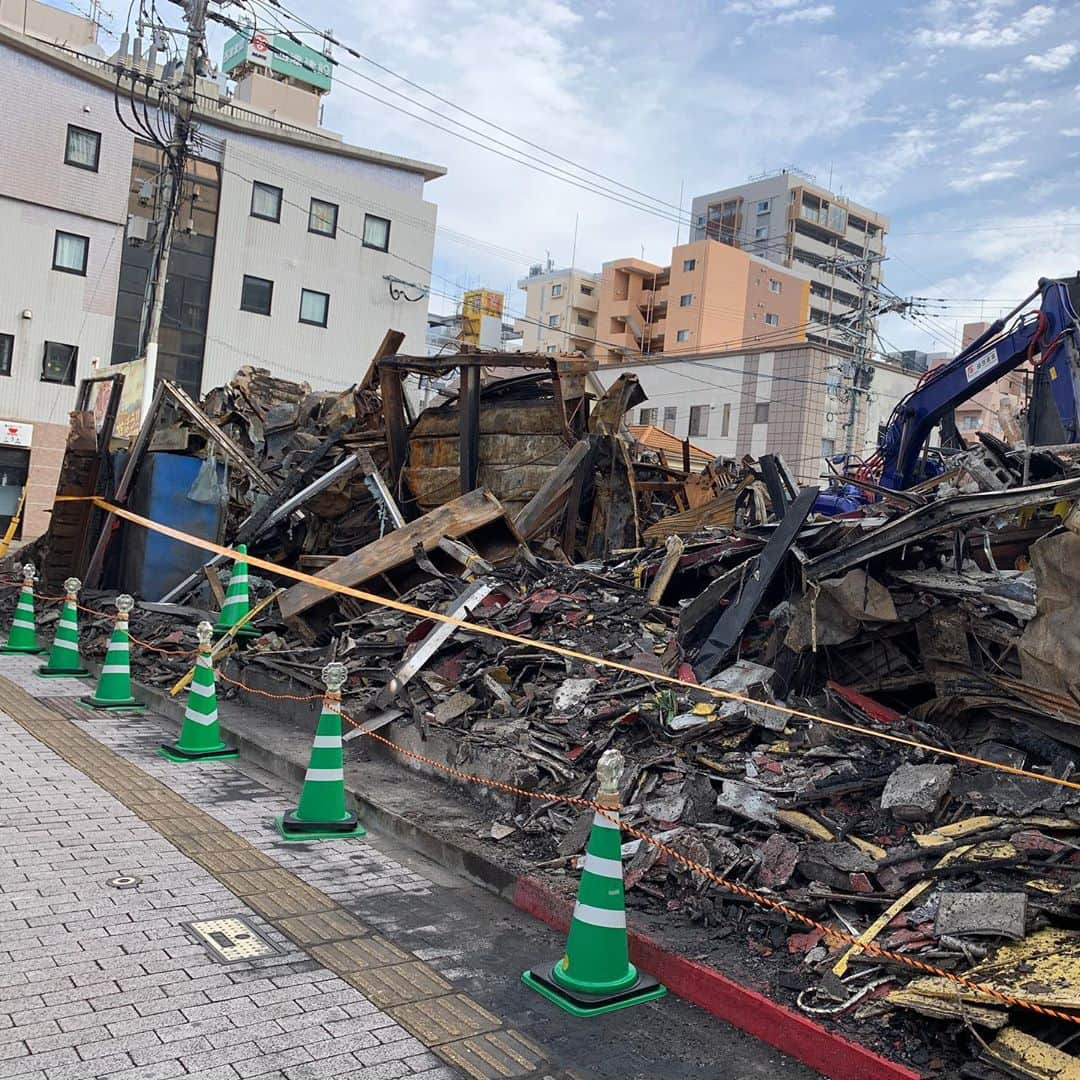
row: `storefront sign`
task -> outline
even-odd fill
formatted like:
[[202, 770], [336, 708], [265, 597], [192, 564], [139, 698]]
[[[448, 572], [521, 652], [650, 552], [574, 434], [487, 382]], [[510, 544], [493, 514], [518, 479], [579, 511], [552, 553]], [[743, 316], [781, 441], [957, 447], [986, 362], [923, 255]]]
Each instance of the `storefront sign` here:
[[0, 420], [0, 446], [8, 446], [29, 448], [32, 444], [33, 426], [32, 424]]

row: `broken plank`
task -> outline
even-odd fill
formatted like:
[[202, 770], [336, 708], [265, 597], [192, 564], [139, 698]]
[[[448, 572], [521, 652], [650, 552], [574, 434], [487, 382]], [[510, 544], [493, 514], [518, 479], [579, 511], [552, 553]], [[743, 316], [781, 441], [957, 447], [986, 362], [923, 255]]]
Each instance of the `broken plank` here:
[[523, 539], [527, 540], [534, 536], [549, 519], [549, 506], [564, 487], [572, 481], [581, 464], [589, 453], [591, 444], [588, 439], [582, 439], [571, 448], [561, 462], [555, 467], [530, 501], [523, 507], [514, 520], [515, 527]]
[[666, 553], [651, 583], [647, 593], [647, 601], [653, 605], [659, 605], [666, 590], [677, 568], [685, 549], [685, 544], [681, 537], [674, 535], [668, 537], [666, 541]]
[[[441, 537], [461, 538], [473, 531], [502, 520], [512, 533], [512, 525], [505, 517], [503, 508], [497, 499], [482, 489], [477, 489], [442, 506], [342, 558], [315, 576], [330, 583], [355, 587], [413, 559], [413, 549], [419, 542], [427, 552], [438, 546]], [[300, 583], [289, 589], [279, 601], [282, 617], [289, 619], [294, 618], [326, 599], [334, 590], [307, 583]]]

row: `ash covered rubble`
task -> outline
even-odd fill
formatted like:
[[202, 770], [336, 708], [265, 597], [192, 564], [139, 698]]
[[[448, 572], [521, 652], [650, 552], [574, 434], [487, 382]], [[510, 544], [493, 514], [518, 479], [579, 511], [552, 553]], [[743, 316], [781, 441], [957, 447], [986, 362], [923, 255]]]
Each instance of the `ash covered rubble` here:
[[[613, 745], [628, 761], [620, 786], [625, 819], [725, 879], [758, 891], [842, 933], [1063, 1012], [1080, 1011], [1080, 789], [1007, 770], [1070, 781], [1080, 740], [1080, 644], [1073, 601], [1080, 588], [1080, 461], [1072, 448], [1014, 449], [988, 436], [950, 459], [942, 477], [839, 518], [823, 517], [777, 455], [712, 462], [699, 472], [630, 436], [624, 417], [644, 396], [630, 375], [593, 401], [581, 363], [532, 358], [532, 370], [484, 387], [478, 359], [448, 357], [460, 374], [458, 394], [410, 419], [401, 390], [404, 373], [432, 374], [434, 361], [387, 355], [364, 385], [321, 396], [250, 369], [193, 407], [249, 461], [227, 468], [228, 498], [215, 538], [287, 567], [525, 639], [496, 639], [255, 570], [253, 601], [275, 597], [255, 622], [263, 634], [231, 657], [238, 671], [319, 692], [318, 670], [331, 653], [350, 668], [343, 710], [367, 730], [444, 741], [452, 764], [522, 788], [588, 798], [599, 754]], [[1036, 1076], [1044, 1057], [1078, 1067], [1061, 1043], [1075, 1030], [843, 943], [714, 885], [641, 840], [623, 845], [629, 903], [698, 933], [693, 952], [720, 964], [747, 957], [763, 988], [813, 1015], [846, 1026], [932, 1074], [956, 1066], [965, 1077]], [[561, 805], [486, 794], [478, 804], [479, 832], [494, 844], [527, 850], [536, 871], [573, 879], [587, 838], [589, 815]], [[193, 649], [196, 616], [213, 610], [228, 579], [227, 562], [201, 570], [199, 558], [179, 586], [140, 598], [131, 631], [165, 649]], [[187, 668], [187, 657], [134, 650], [136, 677], [169, 685]], [[162, 428], [189, 453], [222, 449], [188, 415]], [[357, 461], [277, 521], [272, 514], [333, 469]], [[103, 656], [109, 623], [87, 623], [84, 652]], [[628, 672], [548, 652], [532, 641], [633, 667]], [[933, 752], [936, 747], [1002, 765], [1003, 771]], [[85, 603], [106, 608], [109, 593], [87, 591]]]

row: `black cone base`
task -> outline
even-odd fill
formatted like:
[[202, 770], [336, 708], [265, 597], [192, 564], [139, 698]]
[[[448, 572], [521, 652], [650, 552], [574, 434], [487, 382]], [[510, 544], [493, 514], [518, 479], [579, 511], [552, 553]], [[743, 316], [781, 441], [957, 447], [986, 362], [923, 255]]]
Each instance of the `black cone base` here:
[[162, 744], [159, 751], [162, 755], [176, 762], [197, 761], [215, 759], [234, 759], [239, 756], [238, 751], [233, 747], [225, 746], [211, 750], [185, 750], [177, 743], [171, 744]]
[[350, 834], [355, 832], [359, 823], [356, 814], [349, 813], [346, 818], [339, 821], [329, 822], [314, 822], [298, 819], [294, 811], [290, 811], [282, 816], [282, 828], [284, 832], [292, 834], [312, 834], [339, 833]]

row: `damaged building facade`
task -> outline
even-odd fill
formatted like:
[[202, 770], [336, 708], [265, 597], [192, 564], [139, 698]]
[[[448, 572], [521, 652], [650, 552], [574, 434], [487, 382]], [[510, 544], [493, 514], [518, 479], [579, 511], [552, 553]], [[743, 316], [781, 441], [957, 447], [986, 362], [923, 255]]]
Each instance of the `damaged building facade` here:
[[[432, 262], [436, 207], [424, 198], [426, 183], [444, 174], [440, 167], [348, 144], [310, 118], [224, 96], [214, 80], [199, 80], [196, 114], [200, 137], [187, 174], [165, 297], [157, 375], [174, 380], [195, 397], [232, 377], [238, 357], [251, 357], [318, 388], [353, 382], [391, 323], [422, 349], [426, 327], [424, 307], [395, 297], [387, 278]], [[51, 43], [58, 31], [48, 6], [29, 0], [0, 29], [0, 142], [22, 149], [0, 161], [0, 217], [7, 246], [21, 255], [0, 265], [0, 429], [17, 428], [0, 447], [0, 528], [4, 527], [25, 488], [24, 538], [45, 530], [78, 381], [91, 372], [141, 355], [144, 296], [152, 258], [158, 151], [123, 125], [116, 115], [117, 69], [90, 43], [74, 49]], [[128, 77], [119, 91], [122, 112], [134, 127]], [[138, 402], [134, 371], [128, 371], [128, 393]], [[113, 59], [134, 68], [142, 62], [130, 55]]]

